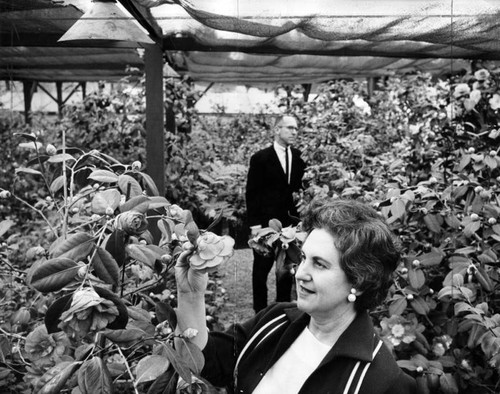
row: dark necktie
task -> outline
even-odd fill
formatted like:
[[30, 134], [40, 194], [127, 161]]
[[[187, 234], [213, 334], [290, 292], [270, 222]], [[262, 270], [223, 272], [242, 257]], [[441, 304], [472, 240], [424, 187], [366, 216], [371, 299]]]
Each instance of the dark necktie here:
[[290, 180], [289, 173], [289, 160], [288, 147], [286, 147], [285, 150], [285, 164], [286, 172], [285, 170], [287, 182], [288, 184]]

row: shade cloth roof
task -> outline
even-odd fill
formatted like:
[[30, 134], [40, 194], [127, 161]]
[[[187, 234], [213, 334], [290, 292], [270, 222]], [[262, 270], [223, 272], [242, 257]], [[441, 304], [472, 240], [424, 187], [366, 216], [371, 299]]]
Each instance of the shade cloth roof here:
[[[317, 0], [313, 1], [291, 0], [118, 0], [130, 12], [131, 20], [137, 20], [162, 48], [171, 66], [179, 72], [188, 74], [195, 80], [219, 82], [313, 82], [338, 77], [382, 75], [400, 71], [424, 70], [436, 73], [457, 70], [468, 66], [466, 59], [487, 59], [500, 60], [500, 0]], [[0, 0], [0, 79], [77, 81], [121, 78], [126, 74], [126, 66], [144, 68], [144, 61], [138, 52], [127, 43], [114, 43], [113, 48], [94, 42], [75, 45], [56, 41], [92, 6], [91, 0]]]

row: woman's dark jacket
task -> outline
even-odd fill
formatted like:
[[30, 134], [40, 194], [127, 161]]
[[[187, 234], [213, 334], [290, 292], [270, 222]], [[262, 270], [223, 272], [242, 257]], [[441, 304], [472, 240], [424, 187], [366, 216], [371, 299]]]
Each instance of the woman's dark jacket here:
[[[227, 388], [229, 393], [252, 393], [264, 375], [270, 368], [285, 352], [308, 324], [310, 316], [298, 310], [294, 303], [278, 303], [266, 308], [245, 323], [231, 326], [226, 332], [211, 332], [207, 344], [203, 351], [206, 361], [201, 375], [216, 386]], [[360, 312], [345, 332], [341, 336], [318, 367], [305, 382], [300, 391], [301, 394], [344, 394], [345, 388], [349, 385], [348, 394], [356, 393], [356, 386], [362, 381], [358, 394], [416, 394], [415, 380], [400, 369], [388, 348], [380, 342], [374, 331], [371, 319], [367, 312]], [[375, 358], [371, 360], [374, 349], [378, 349]], [[352, 374], [352, 383], [348, 384]]]

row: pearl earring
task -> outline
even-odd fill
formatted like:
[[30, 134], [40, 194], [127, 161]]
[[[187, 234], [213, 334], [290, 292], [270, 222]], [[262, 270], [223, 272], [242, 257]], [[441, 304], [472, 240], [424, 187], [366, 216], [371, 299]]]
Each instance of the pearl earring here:
[[348, 301], [352, 303], [356, 301], [356, 289], [352, 288], [351, 291], [351, 292], [348, 296], [348, 298], [347, 296]]

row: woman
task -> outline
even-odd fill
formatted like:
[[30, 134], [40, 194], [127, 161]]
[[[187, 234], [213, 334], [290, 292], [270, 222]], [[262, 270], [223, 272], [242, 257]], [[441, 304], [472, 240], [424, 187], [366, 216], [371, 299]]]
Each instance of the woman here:
[[209, 334], [205, 328], [204, 292], [207, 282], [207, 275], [192, 271], [187, 263], [186, 253], [179, 261], [176, 271], [178, 286], [178, 313], [179, 329], [196, 328], [200, 332], [191, 340], [203, 350], [206, 360], [202, 375], [216, 386], [225, 386], [237, 393], [270, 394], [274, 393], [403, 394], [416, 392], [415, 381], [398, 367], [392, 355], [375, 333], [367, 310], [381, 303], [386, 295], [399, 259], [399, 251], [389, 229], [372, 208], [353, 200], [326, 200], [312, 203], [304, 215], [302, 226], [308, 235], [302, 247], [302, 260], [296, 271], [297, 303], [278, 303], [268, 307], [243, 324], [236, 324], [224, 333], [214, 332]]

